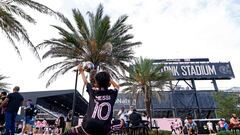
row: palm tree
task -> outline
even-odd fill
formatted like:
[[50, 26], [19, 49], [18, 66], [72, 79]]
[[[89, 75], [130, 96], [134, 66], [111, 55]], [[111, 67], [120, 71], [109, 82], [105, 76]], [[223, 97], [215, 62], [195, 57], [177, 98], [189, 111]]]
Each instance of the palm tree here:
[[49, 8], [41, 4], [31, 0], [0, 0], [0, 28], [5, 36], [10, 41], [17, 53], [20, 57], [21, 59], [21, 55], [17, 45], [16, 45], [15, 41], [21, 41], [19, 40], [25, 41], [30, 48], [37, 57], [40, 58], [35, 47], [34, 46], [29, 37], [27, 31], [23, 25], [18, 21], [16, 17], [20, 17], [27, 22], [35, 24], [36, 22], [32, 17], [23, 10], [20, 6], [23, 6], [31, 8], [41, 13], [52, 15], [56, 13], [55, 12]]
[[147, 114], [151, 121], [152, 115], [151, 111], [153, 108], [152, 109], [151, 99], [154, 91], [154, 95], [159, 95], [157, 94], [158, 92], [156, 91], [162, 90], [162, 89], [166, 83], [170, 80], [171, 76], [170, 77], [170, 72], [166, 71], [162, 72], [161, 70], [164, 66], [161, 64], [156, 64], [158, 65], [153, 64], [152, 60], [140, 57], [139, 59], [135, 59], [134, 64], [130, 66], [128, 70], [129, 76], [128, 76], [123, 79], [124, 83], [120, 85], [127, 87], [123, 90], [129, 92], [134, 92], [134, 94], [141, 92], [144, 96], [145, 107]]
[[[111, 27], [110, 18], [108, 15], [103, 16], [103, 6], [100, 4], [97, 9], [95, 14], [91, 12], [87, 12], [88, 18], [89, 23], [87, 23], [80, 11], [77, 9], [72, 10], [75, 23], [77, 27], [74, 27], [72, 23], [65, 17], [63, 15], [61, 16], [62, 20], [68, 29], [53, 25], [54, 28], [56, 28], [61, 36], [60, 38], [55, 38], [47, 40], [37, 46], [39, 49], [43, 49], [47, 47], [48, 51], [41, 57], [44, 59], [49, 57], [52, 58], [63, 58], [63, 60], [55, 63], [51, 65], [46, 68], [41, 72], [40, 77], [44, 75], [45, 73], [54, 70], [58, 69], [49, 79], [46, 86], [48, 86], [60, 75], [62, 75], [76, 66], [80, 63], [88, 61], [92, 62], [95, 66], [95, 70], [101, 69], [107, 71], [111, 73], [112, 77], [117, 78], [119, 77], [121, 73], [127, 66], [126, 64], [134, 58], [133, 53], [133, 47], [137, 46], [141, 44], [141, 42], [133, 42], [129, 41], [135, 36], [127, 33], [133, 26], [129, 25], [124, 24], [129, 16], [124, 15], [118, 18], [118, 19]], [[106, 44], [112, 44], [112, 49], [106, 48]], [[106, 52], [106, 50], [110, 50], [110, 52]]]
[[4, 82], [1, 81], [5, 79], [7, 78], [9, 78], [3, 75], [0, 75], [0, 89], [7, 89], [9, 84]]

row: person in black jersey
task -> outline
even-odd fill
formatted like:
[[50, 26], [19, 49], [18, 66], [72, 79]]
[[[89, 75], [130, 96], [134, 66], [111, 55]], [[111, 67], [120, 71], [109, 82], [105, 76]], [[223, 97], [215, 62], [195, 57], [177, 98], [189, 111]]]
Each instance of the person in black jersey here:
[[4, 134], [9, 135], [11, 135], [9, 134], [14, 135], [15, 133], [15, 124], [17, 113], [19, 108], [23, 103], [24, 98], [23, 97], [19, 92], [20, 88], [19, 86], [16, 86], [13, 88], [13, 92], [7, 95], [7, 96], [0, 106], [1, 109], [2, 107], [6, 106], [5, 118], [6, 122], [5, 123], [6, 129], [6, 133]]
[[[109, 74], [110, 73], [104, 72], [106, 71], [98, 72], [95, 76], [95, 85], [93, 86], [89, 83], [84, 74], [84, 68], [80, 65], [79, 64], [78, 68], [83, 80], [87, 87], [87, 91], [89, 95], [89, 104], [87, 109], [87, 113], [85, 115], [83, 119], [82, 126], [76, 127], [64, 133], [63, 135], [71, 135], [75, 134], [84, 135], [108, 135], [111, 129], [111, 123], [113, 111], [113, 107], [115, 103], [117, 96], [119, 88], [119, 85], [112, 80]], [[115, 89], [109, 89], [107, 88], [112, 85]]]

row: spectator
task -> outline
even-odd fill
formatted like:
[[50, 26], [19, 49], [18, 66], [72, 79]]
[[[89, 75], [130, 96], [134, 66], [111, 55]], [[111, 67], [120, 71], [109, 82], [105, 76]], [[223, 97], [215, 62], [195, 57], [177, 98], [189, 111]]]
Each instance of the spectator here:
[[133, 111], [134, 107], [132, 106], [130, 106], [130, 108], [128, 112], [127, 113], [128, 116], [130, 116], [130, 115]]
[[73, 113], [72, 110], [70, 110], [67, 115], [66, 122], [66, 128], [67, 130], [71, 129], [71, 125]]
[[171, 133], [177, 134], [176, 133], [175, 126], [174, 122], [171, 122], [171, 127], [170, 125], [171, 129]]
[[124, 123], [124, 125], [128, 125], [127, 122], [127, 117], [128, 119], [127, 114], [125, 111], [125, 108], [123, 107], [121, 107], [120, 111], [118, 113], [119, 119], [123, 121]]
[[219, 129], [221, 131], [225, 131], [224, 125], [225, 121], [224, 119], [220, 119], [219, 123], [218, 121]]
[[215, 133], [214, 129], [213, 128], [213, 124], [210, 120], [209, 122], [208, 120], [207, 125], [209, 132], [209, 134]]
[[42, 123], [39, 119], [37, 122], [36, 120], [35, 127], [36, 127], [35, 132], [37, 134], [41, 134], [42, 124]]
[[60, 116], [57, 121], [57, 132], [58, 134], [62, 134], [64, 132], [66, 124], [63, 116], [64, 115], [60, 115]]
[[186, 133], [187, 131], [186, 126], [185, 126], [188, 122], [188, 119], [186, 118], [191, 117], [189, 114], [188, 117], [187, 115], [183, 121], [183, 124], [184, 126], [182, 126], [182, 133]]
[[239, 128], [239, 120], [237, 116], [235, 115], [237, 114], [232, 114], [232, 116], [230, 120], [230, 124], [229, 127], [232, 128]]
[[187, 119], [187, 123], [185, 125], [186, 129], [187, 127], [188, 135], [197, 135], [198, 131], [197, 124], [193, 121], [191, 116], [188, 116]]
[[13, 89], [13, 93], [10, 93], [0, 106], [0, 108], [1, 108], [6, 105], [7, 106], [6, 109], [5, 117], [6, 123], [6, 135], [14, 135], [15, 131], [15, 121], [17, 114], [18, 111], [20, 106], [22, 105], [24, 99], [22, 95], [19, 93], [20, 87], [16, 86]]
[[41, 123], [42, 130], [41, 128], [42, 132], [43, 133], [44, 133], [46, 129], [47, 127], [48, 129], [48, 123], [46, 119], [44, 117], [44, 119]]
[[22, 132], [23, 128], [23, 123], [25, 123], [21, 121], [17, 123], [17, 128], [16, 133], [18, 133], [18, 134]]
[[23, 127], [22, 133], [26, 133], [25, 132], [27, 129], [27, 133], [31, 135], [33, 132], [32, 125], [33, 127], [34, 123], [33, 117], [35, 108], [34, 104], [33, 104], [31, 99], [29, 99], [26, 101], [25, 116], [25, 121]]
[[126, 111], [124, 111], [125, 109], [123, 105], [117, 114], [119, 116], [124, 112]]
[[227, 130], [229, 129], [229, 126], [227, 121], [225, 121], [224, 124], [224, 129]]
[[185, 126], [188, 122], [188, 119], [186, 119], [190, 116], [186, 116], [188, 117], [185, 117], [184, 124]]
[[[0, 109], [0, 134], [1, 134], [4, 128], [5, 118], [6, 105], [1, 108]], [[6, 99], [7, 93], [5, 92], [1, 92], [0, 95], [0, 106], [5, 99]]]
[[113, 119], [111, 125], [111, 130], [114, 131], [112, 132], [117, 131], [123, 128], [125, 124], [124, 120], [122, 119]]
[[174, 125], [175, 127], [175, 131], [178, 131], [180, 134], [182, 131], [182, 124], [181, 119], [179, 122], [178, 119], [175, 119]]
[[130, 115], [129, 118], [131, 127], [132, 126], [137, 126], [141, 125], [142, 121], [142, 118], [140, 114], [138, 113], [137, 113], [136, 109], [133, 109], [133, 111]]
[[45, 134], [49, 134], [49, 125], [46, 119], [44, 118], [43, 122], [42, 120], [43, 133]]

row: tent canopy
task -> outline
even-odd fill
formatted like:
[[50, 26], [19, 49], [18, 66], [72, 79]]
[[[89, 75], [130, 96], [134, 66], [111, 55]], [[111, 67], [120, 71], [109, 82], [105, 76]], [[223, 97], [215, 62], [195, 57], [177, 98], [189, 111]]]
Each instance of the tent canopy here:
[[[71, 90], [62, 90], [44, 91], [26, 92], [21, 92], [22, 96], [23, 94], [24, 99], [30, 99], [34, 102], [33, 103], [41, 106], [52, 111], [60, 113], [66, 115], [72, 108], [73, 100], [74, 90], [70, 89]], [[85, 114], [87, 109], [88, 103], [80, 94], [77, 90], [76, 94], [75, 111], [75, 115], [83, 115]]]

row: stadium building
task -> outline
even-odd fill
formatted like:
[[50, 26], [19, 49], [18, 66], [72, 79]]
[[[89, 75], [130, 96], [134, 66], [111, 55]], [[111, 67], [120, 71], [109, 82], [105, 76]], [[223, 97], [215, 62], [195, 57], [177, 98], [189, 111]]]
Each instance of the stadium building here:
[[[164, 64], [163, 71], [171, 71], [173, 79], [170, 83], [170, 89], [167, 91], [158, 91], [157, 94], [153, 94], [152, 101], [152, 108], [153, 117], [158, 118], [171, 118], [175, 117], [184, 119], [187, 115], [191, 115], [198, 119], [212, 118], [216, 118], [215, 109], [216, 111], [217, 107], [213, 97], [213, 94], [219, 90], [217, 84], [217, 80], [229, 80], [235, 77], [230, 63], [231, 62], [209, 62], [209, 58], [203, 58], [199, 59], [162, 59], [154, 60], [154, 64]], [[144, 102], [144, 97], [140, 93], [138, 98], [134, 101], [132, 94], [126, 94], [120, 93], [116, 102], [115, 109], [115, 113], [123, 106], [128, 110], [130, 103], [134, 106], [140, 111], [145, 111]], [[210, 84], [213, 85], [213, 90], [207, 90], [209, 89], [201, 90], [197, 89], [195, 81], [210, 81]], [[179, 87], [179, 83], [184, 83], [187, 87], [185, 88]]]
[[[37, 117], [38, 120], [43, 120], [44, 118], [50, 121], [53, 120], [55, 120], [60, 114], [66, 116], [69, 111], [72, 110], [73, 99], [74, 91], [75, 90], [72, 89], [68, 90], [63, 90], [43, 91], [25, 92], [21, 92], [21, 93], [25, 100], [26, 99], [31, 99], [35, 105], [36, 105], [39, 110]], [[87, 109], [88, 103], [81, 95], [78, 91], [76, 91], [75, 110], [75, 116], [77, 117], [85, 114]]]
[[[209, 62], [209, 58], [205, 58], [201, 59], [162, 59], [154, 60], [154, 64], [164, 64], [163, 71], [170, 70], [174, 79], [170, 83], [170, 89], [167, 91], [158, 91], [156, 95], [155, 93], [152, 98], [152, 108], [153, 117], [158, 118], [171, 118], [175, 117], [180, 118], [184, 118], [189, 114], [199, 119], [212, 118], [216, 117], [215, 111], [217, 108], [216, 104], [213, 98], [213, 94], [218, 91], [217, 80], [229, 80], [235, 77], [230, 63], [231, 62]], [[39, 114], [39, 119], [47, 118], [52, 119], [56, 118], [59, 113], [60, 113], [66, 116], [67, 112], [72, 109], [74, 90], [73, 89], [69, 90], [40, 91], [32, 92], [21, 92], [25, 99], [32, 99], [33, 101], [38, 107], [41, 110]], [[115, 104], [114, 109], [115, 115], [123, 105], [127, 109], [132, 105], [136, 107], [140, 111], [145, 111], [143, 96], [140, 92], [138, 99], [132, 99], [133, 96], [130, 94], [119, 93], [117, 100]], [[75, 116], [84, 115], [87, 109], [88, 103], [81, 95], [78, 91], [77, 93], [76, 100]], [[210, 82], [214, 89], [212, 90], [198, 90], [196, 86], [195, 81], [210, 81]], [[179, 83], [184, 83], [187, 87], [185, 88], [179, 87]]]

